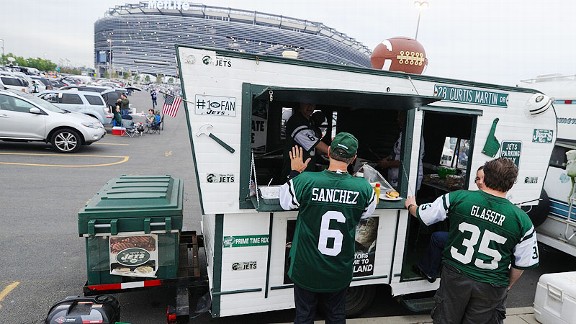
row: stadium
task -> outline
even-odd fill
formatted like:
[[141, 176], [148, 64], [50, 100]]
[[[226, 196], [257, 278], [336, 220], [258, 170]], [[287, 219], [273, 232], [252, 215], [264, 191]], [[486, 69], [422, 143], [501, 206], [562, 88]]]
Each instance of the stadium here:
[[175, 53], [175, 45], [198, 46], [264, 55], [278, 56], [296, 52], [300, 60], [323, 62], [360, 67], [370, 67], [370, 51], [366, 46], [342, 33], [321, 23], [259, 12], [189, 3], [177, 0], [150, 0], [132, 4], [120, 5], [108, 10], [105, 17], [96, 21], [94, 30], [95, 66], [98, 75], [102, 76], [108, 73], [122, 73], [177, 76]]

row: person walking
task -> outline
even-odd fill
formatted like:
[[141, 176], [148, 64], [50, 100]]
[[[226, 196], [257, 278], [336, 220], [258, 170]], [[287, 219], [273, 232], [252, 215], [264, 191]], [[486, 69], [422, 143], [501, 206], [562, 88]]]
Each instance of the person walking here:
[[157, 105], [157, 93], [155, 89], [153, 88], [150, 92], [152, 103], [153, 109], [155, 109]]
[[506, 199], [507, 193], [515, 183], [518, 173], [518, 169], [512, 160], [502, 157], [484, 163], [484, 188], [475, 191], [461, 190], [448, 193], [439, 197], [433, 202], [418, 206], [414, 196], [407, 197], [405, 205], [410, 214], [416, 217], [426, 225], [430, 225], [448, 218], [450, 222], [447, 241], [443, 253], [443, 264], [440, 286], [435, 295], [435, 305], [432, 315], [433, 323], [501, 323], [505, 314], [503, 307], [508, 291], [520, 277], [524, 270], [538, 266], [539, 256], [535, 230], [529, 217], [524, 211]]
[[376, 208], [376, 201], [373, 189], [366, 179], [347, 174], [347, 168], [355, 159], [359, 141], [351, 134], [342, 132], [335, 135], [328, 152], [329, 162], [329, 169], [319, 172], [303, 172], [311, 159], [303, 160], [303, 148], [295, 144], [290, 152], [291, 170], [288, 182], [280, 187], [279, 197], [282, 208], [286, 210], [299, 209], [294, 236], [291, 247], [288, 276], [294, 283], [294, 296], [296, 312], [294, 323], [313, 323], [317, 306], [320, 302], [323, 307], [327, 323], [346, 323], [345, 307], [347, 290], [353, 277], [353, 264], [355, 249], [355, 229], [361, 218], [368, 218]]

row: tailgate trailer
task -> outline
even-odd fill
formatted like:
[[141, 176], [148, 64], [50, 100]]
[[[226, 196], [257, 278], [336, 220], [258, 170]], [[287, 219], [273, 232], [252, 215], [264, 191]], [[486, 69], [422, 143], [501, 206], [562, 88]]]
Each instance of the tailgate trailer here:
[[[432, 199], [442, 193], [460, 189], [475, 189], [475, 170], [493, 157], [506, 156], [514, 159], [519, 168], [518, 182], [510, 192], [509, 198], [512, 202], [525, 205], [536, 204], [541, 191], [556, 134], [556, 115], [548, 97], [535, 90], [458, 80], [335, 65], [209, 49], [178, 46], [177, 56], [185, 102], [185, 109], [202, 214], [202, 233], [204, 237], [213, 317], [219, 317], [294, 308], [293, 285], [286, 274], [288, 253], [297, 212], [281, 210], [277, 198], [278, 188], [285, 180], [280, 177], [286, 135], [284, 126], [293, 108], [301, 102], [311, 102], [328, 117], [322, 127], [327, 143], [337, 132], [347, 131], [359, 138], [358, 156], [369, 164], [388, 155], [399, 133], [395, 118], [401, 111], [407, 114], [400, 159], [403, 165], [398, 190], [402, 197], [416, 194], [420, 202]], [[396, 296], [435, 291], [439, 282], [430, 283], [411, 269], [428, 243], [431, 231], [410, 218], [402, 200], [396, 201], [381, 200], [371, 219], [360, 224], [357, 230], [357, 251], [354, 263], [354, 275], [348, 306], [349, 314], [358, 314], [372, 302], [374, 285], [389, 285]], [[425, 153], [422, 162], [424, 177], [421, 190], [416, 191], [421, 149]], [[437, 173], [441, 167], [452, 169], [456, 174], [442, 178]]]

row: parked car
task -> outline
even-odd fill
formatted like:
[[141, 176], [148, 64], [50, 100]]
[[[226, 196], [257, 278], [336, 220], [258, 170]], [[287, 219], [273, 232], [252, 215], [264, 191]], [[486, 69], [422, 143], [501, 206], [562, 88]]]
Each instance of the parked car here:
[[113, 117], [112, 109], [108, 108], [102, 96], [96, 92], [85, 92], [74, 90], [47, 90], [37, 95], [41, 98], [65, 110], [82, 113], [97, 119], [103, 124], [109, 124]]
[[48, 102], [30, 94], [11, 90], [0, 90], [0, 140], [7, 141], [21, 141], [26, 142], [33, 141], [50, 143], [56, 151], [64, 153], [77, 152], [82, 145], [88, 145], [101, 139], [107, 133], [103, 125], [98, 120], [83, 114], [63, 110]]
[[19, 78], [16, 76], [2, 73], [1, 75], [0, 73], [0, 86], [2, 86], [5, 88], [23, 92], [28, 92], [29, 90], [28, 86], [23, 79]]
[[37, 82], [40, 82], [40, 92], [41, 92], [45, 90], [52, 90], [53, 88], [52, 84], [51, 84], [50, 80], [44, 77], [38, 76], [30, 76], [31, 79]]
[[71, 85], [69, 86], [65, 86], [61, 88], [62, 90], [67, 89], [75, 89], [78, 91], [90, 91], [99, 92], [104, 99], [107, 106], [112, 110], [115, 106], [117, 101], [122, 93], [126, 94], [127, 93], [126, 89], [122, 88], [114, 88], [106, 86], [88, 85]]
[[58, 79], [49, 79], [50, 83], [51, 84], [53, 89], [59, 89], [64, 86], [66, 86], [66, 84], [60, 80]]

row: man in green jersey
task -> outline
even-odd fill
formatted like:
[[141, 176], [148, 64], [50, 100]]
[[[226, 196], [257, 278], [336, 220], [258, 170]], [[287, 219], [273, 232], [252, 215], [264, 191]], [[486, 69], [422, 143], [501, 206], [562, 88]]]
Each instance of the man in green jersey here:
[[405, 204], [407, 210], [426, 225], [430, 225], [448, 218], [450, 222], [448, 238], [443, 253], [443, 266], [440, 285], [435, 297], [435, 306], [432, 313], [433, 323], [501, 323], [501, 314], [498, 310], [512, 285], [519, 279], [525, 269], [536, 267], [539, 261], [536, 233], [530, 219], [526, 213], [506, 199], [507, 192], [511, 189], [517, 179], [518, 169], [512, 160], [505, 158], [498, 158], [484, 163], [484, 189], [476, 191], [462, 190], [451, 192], [437, 198], [434, 202], [418, 206], [414, 197], [407, 197]]
[[349, 133], [341, 132], [336, 135], [331, 144], [328, 153], [330, 162], [328, 169], [321, 172], [303, 172], [311, 158], [302, 161], [302, 147], [294, 146], [290, 152], [291, 170], [288, 182], [281, 186], [279, 195], [281, 207], [286, 210], [299, 209], [294, 236], [290, 253], [290, 264], [288, 275], [294, 283], [294, 293], [296, 312], [295, 323], [313, 323], [317, 305], [321, 301], [328, 323], [345, 323], [346, 317], [345, 311], [346, 293], [353, 276], [353, 262], [355, 250], [355, 229], [360, 220], [372, 214], [376, 206], [376, 201], [372, 187], [366, 179], [352, 176], [347, 173], [347, 167], [355, 160], [358, 143], [357, 139]]

